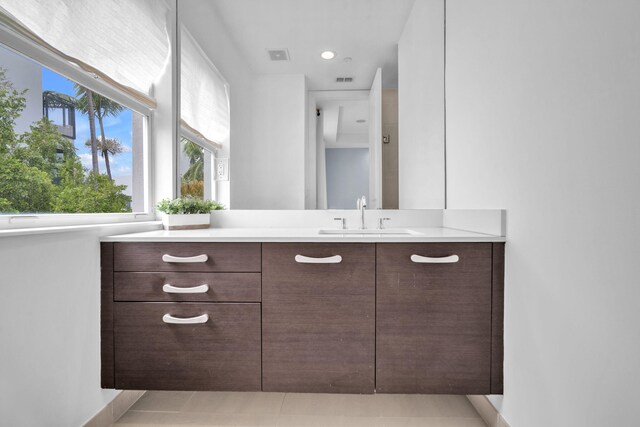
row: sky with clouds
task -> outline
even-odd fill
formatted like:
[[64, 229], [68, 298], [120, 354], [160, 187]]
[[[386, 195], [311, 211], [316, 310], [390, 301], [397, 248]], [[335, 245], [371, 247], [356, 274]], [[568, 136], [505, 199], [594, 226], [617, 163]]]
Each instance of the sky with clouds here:
[[[131, 150], [132, 132], [132, 114], [138, 114], [126, 109], [114, 117], [106, 117], [104, 120], [105, 134], [107, 138], [114, 138], [120, 141], [125, 151], [109, 158], [112, 173], [114, 177], [131, 175], [132, 154]], [[90, 148], [85, 146], [85, 142], [90, 138], [88, 115], [76, 110], [76, 132], [75, 147], [84, 167], [88, 169], [92, 168]], [[42, 91], [51, 90], [75, 97], [74, 82], [58, 74], [43, 67], [42, 72]], [[100, 155], [99, 160], [99, 168], [101, 173], [106, 173], [104, 159]], [[100, 137], [99, 128], [96, 120], [96, 131]]]

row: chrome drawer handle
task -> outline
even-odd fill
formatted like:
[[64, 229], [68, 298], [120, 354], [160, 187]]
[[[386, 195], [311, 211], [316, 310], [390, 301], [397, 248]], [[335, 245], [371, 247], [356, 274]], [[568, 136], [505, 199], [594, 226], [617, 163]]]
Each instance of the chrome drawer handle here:
[[188, 257], [183, 257], [173, 256], [165, 253], [162, 257], [162, 261], [169, 263], [203, 263], [207, 262], [208, 258], [206, 254]]
[[342, 262], [342, 257], [339, 255], [332, 256], [319, 258], [303, 256], [304, 255], [295, 255], [295, 261], [299, 263], [316, 264], [333, 264]]
[[455, 263], [459, 261], [459, 255], [452, 255], [444, 257], [429, 257], [413, 254], [410, 258], [412, 262], [417, 263]]
[[165, 314], [162, 318], [163, 322], [169, 324], [203, 324], [207, 322], [209, 318], [208, 314], [204, 314], [199, 316], [188, 318], [180, 318], [174, 317], [169, 314]]
[[176, 287], [170, 284], [164, 284], [162, 289], [165, 293], [182, 294], [195, 294], [204, 293], [208, 292], [209, 288], [207, 284], [191, 287]]

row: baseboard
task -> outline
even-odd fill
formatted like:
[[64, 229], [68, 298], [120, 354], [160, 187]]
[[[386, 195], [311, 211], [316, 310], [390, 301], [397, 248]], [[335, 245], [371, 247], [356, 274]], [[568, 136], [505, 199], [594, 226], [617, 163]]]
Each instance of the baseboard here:
[[510, 427], [501, 415], [491, 403], [485, 395], [466, 395], [469, 401], [489, 427]]
[[84, 425], [84, 427], [110, 427], [135, 403], [147, 392], [145, 391], [126, 390], [122, 391], [110, 402], [101, 410], [88, 421]]

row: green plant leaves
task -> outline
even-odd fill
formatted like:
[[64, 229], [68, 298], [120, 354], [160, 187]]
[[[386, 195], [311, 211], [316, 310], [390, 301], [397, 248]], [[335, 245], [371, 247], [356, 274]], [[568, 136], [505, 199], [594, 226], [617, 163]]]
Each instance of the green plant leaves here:
[[171, 200], [167, 199], [161, 200], [156, 207], [158, 211], [168, 214], [203, 214], [215, 210], [221, 210], [225, 208], [224, 205], [213, 200], [204, 200], [194, 197], [189, 196]]

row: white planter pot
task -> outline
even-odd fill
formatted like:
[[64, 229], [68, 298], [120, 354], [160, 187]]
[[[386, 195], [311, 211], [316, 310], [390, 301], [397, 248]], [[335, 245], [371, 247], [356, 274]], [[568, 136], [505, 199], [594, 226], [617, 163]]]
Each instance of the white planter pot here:
[[201, 229], [209, 228], [211, 216], [209, 213], [203, 214], [170, 214], [161, 213], [162, 221], [163, 225], [166, 230], [178, 230]]

